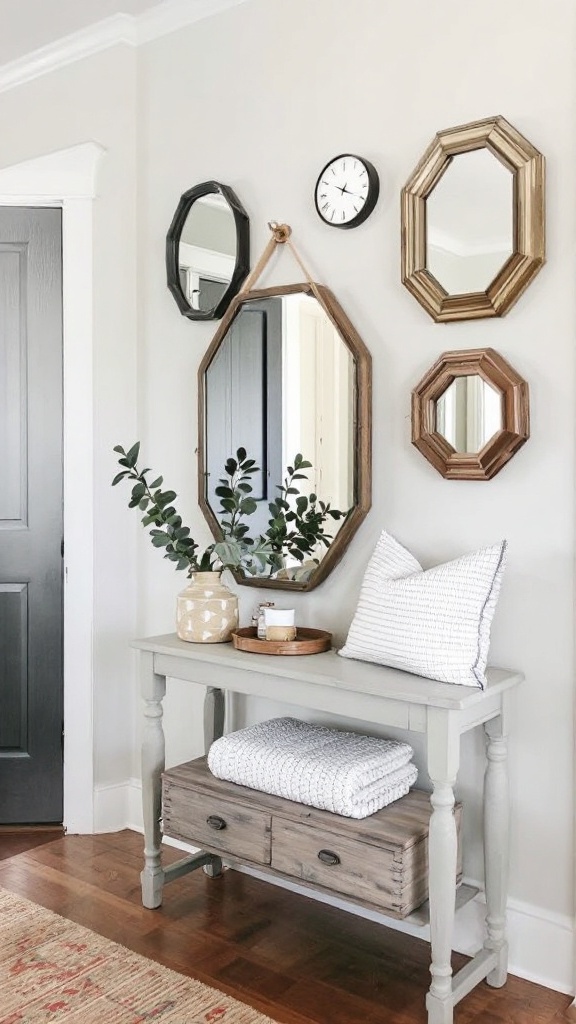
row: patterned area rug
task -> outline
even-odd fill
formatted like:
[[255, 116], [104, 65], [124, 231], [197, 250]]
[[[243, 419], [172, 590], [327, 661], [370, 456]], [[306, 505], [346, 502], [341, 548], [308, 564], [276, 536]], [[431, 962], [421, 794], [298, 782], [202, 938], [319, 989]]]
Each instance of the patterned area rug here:
[[249, 1007], [199, 982], [178, 974], [8, 891], [0, 890], [0, 1024], [97, 1024], [240, 1024], [275, 1024], [271, 1020]]

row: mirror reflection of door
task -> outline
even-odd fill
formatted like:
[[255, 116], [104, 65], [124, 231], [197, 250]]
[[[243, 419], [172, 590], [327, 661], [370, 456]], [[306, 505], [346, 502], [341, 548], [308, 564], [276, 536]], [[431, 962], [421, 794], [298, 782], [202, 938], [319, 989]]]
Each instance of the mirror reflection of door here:
[[502, 429], [502, 395], [478, 375], [456, 377], [436, 402], [436, 429], [458, 453], [478, 453], [495, 434]]
[[192, 204], [183, 226], [178, 249], [178, 271], [183, 294], [194, 310], [209, 312], [215, 308], [230, 284], [234, 271], [237, 253], [237, 232], [233, 213], [223, 195], [213, 193], [200, 197]]
[[258, 510], [250, 518], [251, 534], [264, 532], [269, 517], [268, 504], [275, 497], [274, 484], [280, 483], [282, 475], [282, 312], [281, 298], [272, 298], [247, 304], [233, 321], [206, 374], [206, 496], [215, 513], [220, 503], [215, 493], [227, 459], [243, 446], [261, 470], [252, 477], [253, 496], [259, 503]]
[[[253, 495], [259, 503], [258, 511], [249, 517], [250, 535], [266, 532], [270, 516], [268, 505], [278, 496], [278, 488], [298, 452], [313, 466], [304, 470], [307, 479], [298, 481], [300, 495], [314, 495], [334, 508], [346, 513], [355, 503], [355, 361], [351, 352], [319, 301], [303, 291], [264, 299], [246, 300], [240, 307], [205, 373], [206, 427], [206, 497], [214, 515], [219, 518], [219, 500], [214, 493], [226, 461], [241, 446], [262, 470], [252, 478]], [[333, 540], [345, 519], [330, 520], [328, 531]], [[301, 570], [301, 565], [296, 562], [284, 565], [285, 571]], [[322, 546], [314, 554], [320, 561], [327, 549]], [[295, 505], [298, 495], [288, 495], [288, 500]]]
[[513, 197], [513, 175], [487, 147], [470, 152], [459, 154], [453, 158], [426, 200], [427, 234], [426, 261], [427, 269], [450, 295], [485, 291], [514, 250]]

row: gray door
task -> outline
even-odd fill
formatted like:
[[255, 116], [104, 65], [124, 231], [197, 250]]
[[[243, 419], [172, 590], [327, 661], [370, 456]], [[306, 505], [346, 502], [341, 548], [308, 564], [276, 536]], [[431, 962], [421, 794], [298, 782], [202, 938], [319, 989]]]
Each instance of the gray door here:
[[259, 502], [259, 508], [249, 519], [251, 535], [265, 531], [270, 517], [267, 504], [277, 496], [276, 485], [282, 481], [282, 311], [281, 298], [248, 301], [231, 325], [206, 375], [206, 435], [207, 499], [215, 515], [219, 508], [219, 499], [215, 494], [219, 479], [224, 476], [225, 462], [240, 446], [245, 448], [249, 457], [255, 460], [261, 471], [252, 477], [253, 497]]
[[0, 823], [62, 822], [62, 753], [63, 679], [62, 490], [62, 297], [61, 210], [0, 207]]

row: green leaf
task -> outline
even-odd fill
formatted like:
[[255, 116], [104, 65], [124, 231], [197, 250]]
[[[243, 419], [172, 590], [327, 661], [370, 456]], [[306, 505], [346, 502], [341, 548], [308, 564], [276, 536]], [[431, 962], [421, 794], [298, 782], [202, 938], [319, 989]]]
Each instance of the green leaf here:
[[152, 535], [152, 544], [156, 547], [164, 547], [168, 544], [170, 540], [169, 536], [163, 533], [159, 532]]
[[247, 453], [245, 448], [243, 447], [239, 447], [236, 452], [236, 456], [239, 463], [242, 463], [246, 458]]
[[112, 486], [114, 486], [119, 483], [122, 479], [128, 475], [129, 475], [128, 471], [125, 470], [115, 476], [112, 482]]
[[183, 557], [184, 558], [180, 558], [176, 567], [177, 570], [181, 570], [186, 569], [189, 567], [189, 561], [187, 558]]
[[286, 494], [299, 494], [299, 492], [298, 488], [294, 487], [288, 487], [286, 491]]
[[125, 457], [118, 460], [119, 464], [126, 467], [130, 470], [133, 468], [130, 463], [126, 457]]
[[229, 458], [225, 464], [225, 471], [229, 476], [233, 476], [236, 471], [238, 467], [237, 462], [233, 458]]
[[238, 485], [238, 490], [242, 492], [247, 494], [252, 492], [253, 489], [251, 485], [247, 483], [241, 482]]
[[208, 548], [203, 554], [200, 560], [198, 567], [198, 571], [210, 571], [212, 567], [212, 556], [214, 552], [215, 545]]
[[118, 445], [114, 446], [113, 451], [118, 453], [122, 455], [126, 454], [124, 449], [121, 445]]
[[240, 503], [240, 512], [245, 515], [251, 515], [256, 511], [258, 506], [256, 501], [254, 498], [246, 497]]
[[135, 466], [138, 459], [140, 447], [140, 442], [136, 442], [125, 455], [131, 467]]
[[233, 498], [222, 498], [220, 502], [220, 506], [224, 511], [234, 513], [236, 510], [236, 503]]
[[306, 460], [304, 460], [299, 464], [299, 468], [302, 469], [308, 468], [312, 468], [312, 463]]
[[176, 492], [169, 490], [168, 491], [157, 493], [154, 496], [158, 505], [163, 508], [171, 503], [177, 496]]
[[163, 478], [164, 477], [160, 476], [150, 484], [150, 489], [157, 488], [158, 488], [162, 485], [163, 481]]
[[149, 503], [149, 499], [147, 496], [143, 496], [145, 497], [142, 497], [139, 503], [139, 508], [143, 511], [147, 509]]
[[231, 498], [233, 497], [233, 493], [232, 489], [228, 486], [220, 486], [215, 488], [215, 494], [220, 497]]

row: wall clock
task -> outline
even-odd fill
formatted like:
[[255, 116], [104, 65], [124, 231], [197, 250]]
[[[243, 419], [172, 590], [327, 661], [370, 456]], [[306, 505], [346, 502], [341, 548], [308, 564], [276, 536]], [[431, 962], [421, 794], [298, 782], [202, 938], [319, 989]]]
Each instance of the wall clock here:
[[373, 165], [367, 159], [351, 154], [342, 154], [331, 159], [322, 170], [317, 181], [314, 194], [316, 209], [321, 219], [328, 225], [345, 229], [356, 227], [365, 221], [375, 207], [379, 192], [379, 177]]

